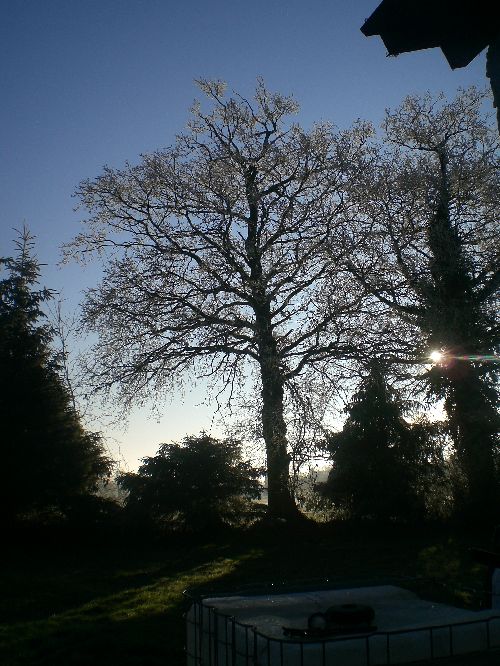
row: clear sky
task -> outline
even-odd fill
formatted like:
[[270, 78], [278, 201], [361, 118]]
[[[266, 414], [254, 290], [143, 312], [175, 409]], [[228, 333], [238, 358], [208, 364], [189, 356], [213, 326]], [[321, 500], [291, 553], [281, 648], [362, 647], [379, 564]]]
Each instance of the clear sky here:
[[[13, 228], [26, 224], [37, 237], [37, 256], [44, 265], [44, 284], [61, 292], [68, 315], [75, 311], [84, 289], [96, 283], [97, 273], [93, 267], [59, 266], [61, 245], [79, 232], [83, 211], [75, 212], [72, 194], [80, 180], [97, 176], [104, 165], [119, 166], [126, 160], [137, 161], [139, 154], [171, 144], [188, 119], [188, 110], [198, 93], [193, 81], [199, 77], [227, 80], [230, 88], [251, 96], [257, 76], [262, 76], [270, 89], [295, 96], [302, 106], [298, 121], [306, 127], [316, 120], [330, 120], [345, 127], [359, 117], [379, 123], [386, 107], [397, 105], [406, 94], [442, 90], [451, 97], [459, 86], [486, 86], [484, 52], [465, 69], [451, 71], [441, 51], [436, 49], [389, 58], [379, 37], [365, 38], [359, 28], [377, 5], [379, 0], [183, 0], [11, 0], [4, 3], [0, 25], [0, 84], [3, 98], [0, 107], [0, 256], [12, 253]], [[147, 407], [133, 414], [128, 431], [110, 432], [120, 444], [120, 453], [133, 470], [141, 457], [155, 453], [158, 443], [211, 427], [212, 411], [209, 406], [199, 406], [204, 392], [195, 390], [183, 403], [177, 397], [165, 408], [160, 423], [150, 417]]]

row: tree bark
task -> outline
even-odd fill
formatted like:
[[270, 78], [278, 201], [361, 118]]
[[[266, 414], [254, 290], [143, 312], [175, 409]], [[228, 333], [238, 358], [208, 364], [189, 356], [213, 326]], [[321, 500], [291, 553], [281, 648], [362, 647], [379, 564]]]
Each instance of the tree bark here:
[[278, 351], [272, 332], [269, 312], [269, 317], [259, 316], [257, 320], [260, 340], [259, 345], [260, 366], [262, 387], [262, 418], [263, 436], [266, 447], [268, 491], [268, 509], [270, 517], [290, 519], [299, 514], [290, 489], [289, 476], [289, 467], [290, 459], [287, 448], [286, 424], [284, 418], [284, 378], [280, 367]]
[[488, 389], [476, 368], [466, 361], [459, 361], [454, 363], [447, 372], [447, 376], [449, 387], [445, 405], [449, 418], [451, 430], [457, 452], [467, 483], [464, 495], [456, 498], [463, 514], [477, 521], [484, 517], [487, 521], [498, 517], [499, 488], [495, 465], [494, 449], [498, 430], [498, 414], [488, 394]]
[[473, 362], [465, 359], [468, 354], [485, 354], [485, 339], [481, 308], [474, 293], [471, 277], [459, 235], [451, 222], [450, 211], [446, 148], [438, 150], [441, 179], [441, 193], [436, 214], [429, 227], [429, 244], [433, 259], [431, 265], [432, 283], [430, 287], [426, 327], [430, 335], [429, 343], [432, 348], [442, 348], [445, 352], [445, 362], [434, 369], [433, 374], [444, 390], [445, 396], [445, 406], [455, 447], [467, 484], [464, 495], [460, 498], [461, 510], [472, 517], [479, 518], [482, 514], [491, 518], [499, 498], [497, 477], [495, 467], [495, 450], [499, 422], [495, 404], [496, 395], [484, 375], [484, 369], [474, 366]]
[[289, 476], [289, 466], [290, 460], [287, 449], [286, 424], [284, 418], [284, 379], [276, 340], [274, 336], [270, 301], [264, 276], [257, 230], [258, 220], [258, 205], [259, 195], [255, 182], [256, 170], [252, 165], [246, 172], [246, 190], [249, 212], [246, 245], [247, 260], [250, 270], [250, 285], [257, 332], [258, 351], [262, 388], [262, 427], [266, 450], [268, 489], [268, 515], [272, 518], [290, 519], [299, 514], [290, 489]]

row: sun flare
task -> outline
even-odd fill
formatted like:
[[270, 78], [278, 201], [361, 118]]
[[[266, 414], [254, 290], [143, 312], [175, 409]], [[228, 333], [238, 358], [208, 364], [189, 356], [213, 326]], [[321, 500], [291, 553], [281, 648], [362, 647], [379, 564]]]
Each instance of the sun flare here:
[[432, 362], [437, 363], [441, 362], [444, 358], [444, 354], [437, 350], [435, 350], [431, 352], [429, 356]]

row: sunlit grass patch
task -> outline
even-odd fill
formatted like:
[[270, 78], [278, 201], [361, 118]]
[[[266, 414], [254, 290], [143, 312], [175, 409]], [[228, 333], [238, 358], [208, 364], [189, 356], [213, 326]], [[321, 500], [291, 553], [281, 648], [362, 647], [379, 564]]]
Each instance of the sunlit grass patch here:
[[[3, 590], [0, 600], [0, 613], [4, 622], [0, 630], [3, 653], [0, 657], [1, 666], [173, 666], [184, 664], [185, 614], [189, 601], [183, 595], [184, 590], [227, 592], [273, 583], [296, 584], [312, 579], [345, 582], [360, 580], [376, 582], [394, 576], [434, 579], [458, 590], [478, 582], [482, 574], [467, 556], [467, 546], [474, 545], [470, 539], [450, 539], [432, 534], [386, 533], [355, 526], [347, 531], [315, 529], [301, 533], [257, 533], [206, 543], [176, 543], [160, 548], [145, 544], [132, 550], [106, 546], [92, 552], [67, 549], [65, 553], [53, 548], [35, 559], [26, 553], [7, 562], [0, 573]], [[434, 591], [418, 583], [425, 593]]]
[[[99, 594], [99, 575], [93, 598], [83, 603], [76, 603], [67, 609], [28, 621], [8, 622], [1, 627], [0, 634], [5, 656], [1, 664], [73, 664], [86, 654], [90, 664], [99, 663], [113, 664], [120, 654], [124, 664], [134, 663], [134, 645], [148, 664], [153, 664], [169, 651], [180, 658], [182, 654], [185, 604], [182, 592], [188, 587], [209, 583], [231, 573], [239, 562], [238, 557], [220, 557], [206, 558], [206, 552], [201, 552], [204, 562], [179, 570], [176, 563], [166, 562], [135, 569], [119, 569], [111, 578], [124, 584], [124, 589], [108, 594]], [[61, 594], [65, 592], [60, 585], [71, 584], [62, 571], [60, 584], [52, 581]], [[136, 584], [141, 577], [148, 578], [148, 583]], [[90, 573], [82, 569], [80, 576]], [[131, 587], [126, 587], [127, 583], [136, 581]]]

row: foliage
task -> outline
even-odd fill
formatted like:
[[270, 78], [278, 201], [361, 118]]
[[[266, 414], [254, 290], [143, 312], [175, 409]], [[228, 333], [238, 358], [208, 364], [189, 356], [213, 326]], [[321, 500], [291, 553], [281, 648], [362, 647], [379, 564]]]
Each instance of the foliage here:
[[222, 82], [198, 82], [212, 107], [206, 112], [198, 102], [193, 108], [189, 129], [174, 146], [142, 157], [140, 164], [119, 169], [106, 168], [101, 177], [81, 183], [77, 195], [90, 214], [87, 228], [67, 250], [78, 257], [97, 255], [104, 261], [104, 277], [100, 285], [89, 291], [83, 309], [85, 324], [99, 336], [89, 364], [89, 378], [96, 390], [115, 392], [125, 406], [144, 397], [157, 400], [163, 390], [173, 388], [191, 371], [226, 385], [231, 398], [233, 386], [242, 385], [255, 367], [261, 396], [260, 434], [266, 445], [270, 511], [283, 516], [295, 515], [289, 483], [289, 451], [284, 413], [287, 386], [294, 386], [331, 357], [354, 355], [356, 337], [364, 339], [351, 318], [358, 302], [354, 284], [322, 250], [328, 241], [331, 253], [342, 256], [345, 250], [342, 240], [350, 219], [345, 193], [364, 168], [369, 126], [359, 123], [348, 131], [337, 131], [330, 123], [317, 124], [308, 132], [289, 120], [299, 107], [292, 98], [269, 92], [260, 81], [252, 102], [237, 95], [227, 98]]
[[247, 462], [242, 460], [240, 442], [231, 439], [217, 440], [204, 433], [197, 436], [186, 437], [181, 444], [162, 444], [156, 456], [144, 458], [138, 472], [121, 474], [118, 478], [118, 485], [129, 493], [124, 502], [129, 515], [148, 519], [157, 524], [190, 530], [211, 529], [220, 524], [237, 524], [252, 515], [252, 506], [248, 501], [259, 498], [262, 489], [258, 480], [263, 471], [254, 468]]
[[327, 469], [316, 469], [311, 467], [306, 474], [302, 473], [297, 476], [297, 479], [295, 492], [298, 505], [303, 513], [310, 519], [317, 523], [327, 523], [335, 519], [340, 519], [339, 512], [331, 498], [323, 491], [324, 485], [328, 477], [329, 473]]
[[411, 426], [403, 419], [403, 405], [397, 395], [387, 384], [386, 373], [379, 360], [371, 361], [367, 374], [362, 380], [347, 410], [348, 417], [341, 432], [329, 434], [327, 446], [333, 461], [333, 467], [326, 483], [321, 486], [323, 493], [333, 501], [341, 515], [348, 518], [403, 519], [423, 517], [432, 485], [442, 481], [444, 474], [444, 463], [442, 452], [433, 438], [430, 424], [421, 422]]
[[16, 243], [17, 257], [0, 259], [0, 264], [5, 268], [6, 276], [0, 282], [0, 363], [1, 373], [0, 396], [0, 420], [2, 424], [2, 459], [4, 472], [0, 492], [0, 511], [8, 517], [44, 510], [51, 507], [63, 508], [72, 502], [72, 498], [95, 490], [98, 479], [109, 474], [111, 462], [104, 453], [101, 435], [84, 430], [74, 409], [68, 390], [59, 374], [57, 360], [50, 347], [52, 330], [44, 321], [43, 304], [52, 297], [48, 289], [36, 289], [41, 266], [32, 255], [33, 241], [25, 229]]
[[[382, 320], [391, 321], [385, 337], [393, 336], [395, 353], [403, 362], [426, 363], [431, 349], [443, 352], [443, 360], [422, 376], [433, 398], [443, 398], [448, 418], [448, 427], [465, 480], [461, 499], [471, 516], [483, 516], [498, 504], [499, 486], [496, 464], [499, 450], [499, 432], [497, 367], [499, 343], [498, 315], [499, 253], [498, 202], [500, 198], [499, 140], [496, 130], [482, 112], [485, 95], [474, 88], [459, 92], [455, 100], [448, 102], [441, 96], [408, 97], [399, 108], [388, 112], [384, 123], [385, 145], [366, 180], [366, 188], [359, 190], [360, 224], [356, 231], [357, 243], [348, 267], [372, 299]], [[399, 343], [401, 329], [404, 333], [405, 345]]]
[[480, 111], [485, 96], [473, 88], [461, 92], [452, 103], [429, 96], [407, 98], [398, 109], [386, 112], [384, 146], [367, 145], [372, 129], [362, 122], [342, 133], [324, 122], [306, 132], [289, 118], [299, 108], [292, 98], [269, 92], [260, 81], [253, 101], [226, 94], [222, 82], [199, 81], [211, 108], [196, 103], [187, 130], [172, 147], [142, 157], [139, 165], [105, 169], [101, 177], [81, 183], [77, 194], [89, 214], [87, 228], [67, 249], [76, 257], [100, 256], [104, 263], [104, 280], [87, 294], [83, 318], [88, 328], [99, 335], [89, 363], [89, 378], [95, 390], [116, 396], [126, 408], [145, 398], [160, 399], [162, 391], [174, 389], [190, 373], [212, 379], [231, 401], [237, 388], [255, 377], [260, 411], [258, 435], [265, 442], [270, 513], [282, 518], [297, 515], [289, 468], [296, 474], [315, 445], [316, 405], [325, 406], [324, 396], [338, 393], [338, 374], [353, 360], [385, 355], [412, 368], [426, 360], [431, 349], [443, 349], [447, 360], [422, 376], [433, 398], [444, 398], [448, 426], [463, 473], [462, 503], [477, 515], [498, 502], [498, 393], [492, 359], [498, 350], [497, 301], [499, 250], [497, 211], [500, 192], [498, 138]]

